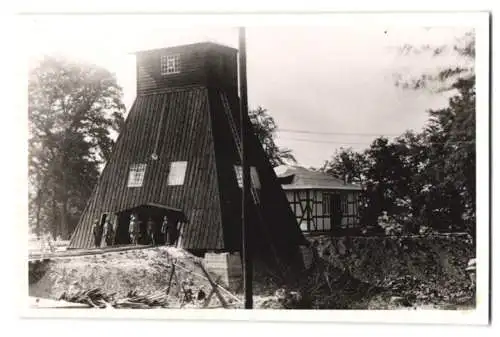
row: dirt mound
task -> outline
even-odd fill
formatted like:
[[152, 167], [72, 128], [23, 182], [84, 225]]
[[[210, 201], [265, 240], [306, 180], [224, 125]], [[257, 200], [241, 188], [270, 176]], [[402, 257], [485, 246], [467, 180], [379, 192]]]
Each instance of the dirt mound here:
[[[30, 282], [29, 295], [33, 297], [53, 299], [70, 299], [79, 303], [90, 303], [104, 299], [97, 307], [102, 307], [104, 303], [125, 301], [130, 305], [134, 302], [136, 307], [144, 307], [161, 300], [168, 307], [215, 307], [223, 305], [215, 295], [205, 301], [213, 288], [199, 265], [200, 259], [181, 249], [169, 247], [157, 247], [144, 249], [130, 250], [95, 255], [75, 257], [49, 261], [37, 266], [30, 275]], [[228, 305], [236, 305], [240, 300], [223, 289], [219, 289]]]
[[75, 292], [98, 287], [108, 293], [115, 293], [119, 295], [125, 295], [129, 292], [139, 288], [151, 290], [155, 290], [163, 286], [168, 280], [168, 272], [170, 268], [168, 254], [163, 249], [152, 249], [133, 250], [55, 260], [46, 263], [44, 267], [44, 275], [29, 287], [30, 296], [57, 299], [65, 292]]
[[[317, 305], [334, 309], [390, 309], [398, 307], [432, 306], [449, 308], [464, 305], [473, 306], [475, 295], [465, 269], [470, 258], [474, 257], [475, 251], [470, 237], [462, 234], [401, 237], [331, 237], [323, 236], [310, 238], [317, 241], [319, 254], [323, 260], [331, 266], [326, 271], [333, 278], [341, 274], [337, 281], [332, 282], [334, 290], [323, 292], [324, 299]], [[314, 272], [318, 274], [326, 272], [323, 270]], [[341, 281], [344, 277], [348, 282]]]
[[[314, 268], [305, 272], [294, 282], [286, 284], [260, 271], [256, 264], [254, 274], [254, 302], [256, 308], [346, 309], [384, 309], [424, 307], [455, 308], [462, 306], [473, 306], [474, 293], [465, 270], [468, 260], [474, 256], [473, 246], [467, 237], [454, 235], [429, 237], [356, 237], [346, 238], [314, 237], [319, 243], [319, 257]], [[196, 297], [201, 293], [208, 297], [212, 287], [197, 264], [201, 260], [181, 249], [166, 247], [105, 253], [101, 255], [77, 257], [42, 263], [34, 267], [30, 275], [30, 296], [50, 299], [68, 298], [97, 289], [102, 293], [118, 299], [128, 298], [142, 303], [148, 299], [157, 299], [164, 291], [171, 282], [170, 297], [164, 300], [172, 307], [179, 307], [184, 302], [190, 302], [186, 307], [203, 307], [205, 301], [190, 301], [188, 297]], [[242, 289], [235, 295], [220, 289], [232, 308], [242, 307]], [[220, 307], [217, 296], [213, 295], [213, 304]], [[170, 279], [175, 258], [175, 278]]]

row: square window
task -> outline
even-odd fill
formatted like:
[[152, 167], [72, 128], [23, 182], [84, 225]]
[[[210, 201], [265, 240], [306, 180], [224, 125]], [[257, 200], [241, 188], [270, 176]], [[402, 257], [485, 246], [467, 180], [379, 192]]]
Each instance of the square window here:
[[144, 177], [145, 176], [146, 164], [134, 164], [132, 165], [131, 165], [128, 178], [128, 182], [127, 186], [130, 187], [141, 187], [143, 183]]
[[[257, 189], [261, 189], [260, 181], [256, 167], [252, 166], [251, 168], [250, 166], [250, 174], [252, 186]], [[236, 174], [238, 185], [241, 189], [242, 188], [243, 182], [242, 171], [242, 167], [240, 166], [234, 166], [234, 169]]]
[[161, 74], [163, 75], [167, 75], [171, 74], [180, 73], [180, 57], [179, 53], [174, 55], [162, 55], [161, 58]]
[[185, 176], [187, 165], [187, 161], [180, 161], [178, 162], [172, 162], [170, 166], [170, 169], [168, 177], [168, 185], [174, 186], [177, 185], [182, 185], [184, 184]]

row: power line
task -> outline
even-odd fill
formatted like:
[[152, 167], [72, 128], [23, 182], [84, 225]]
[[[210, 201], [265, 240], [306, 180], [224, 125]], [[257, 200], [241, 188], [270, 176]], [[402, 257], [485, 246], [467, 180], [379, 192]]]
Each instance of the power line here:
[[[278, 128], [275, 132], [292, 133], [310, 134], [319, 135], [332, 135], [355, 136], [378, 137], [397, 137], [402, 136], [406, 133], [393, 134], [381, 132], [382, 133], [366, 133], [344, 132], [334, 132], [314, 131], [302, 129], [286, 129]], [[461, 132], [456, 132], [457, 134], [466, 133], [467, 131]]]
[[317, 143], [324, 143], [339, 144], [343, 144], [362, 145], [366, 145], [370, 143], [369, 141], [365, 142], [342, 142], [338, 141], [320, 140], [311, 139], [297, 138], [288, 138], [280, 137], [280, 139], [286, 140], [290, 140], [306, 142]]
[[335, 135], [356, 136], [367, 136], [371, 137], [376, 136], [374, 137], [381, 136], [392, 136], [396, 137], [402, 135], [400, 134], [376, 133], [358, 133], [336, 132], [329, 132], [313, 131], [297, 129], [285, 129], [279, 128], [275, 131], [280, 132], [297, 133], [308, 134], [312, 134], [321, 135], [319, 134], [328, 135]]
[[[325, 143], [343, 145], [369, 145], [373, 142], [372, 141], [362, 142], [346, 142], [338, 141], [322, 140], [314, 139], [296, 138], [292, 138], [280, 137], [280, 139], [286, 140], [290, 140], [306, 142], [315, 143]], [[449, 141], [451, 142], [426, 142], [426, 144], [472, 144], [476, 142], [474, 141], [453, 141], [455, 142]]]

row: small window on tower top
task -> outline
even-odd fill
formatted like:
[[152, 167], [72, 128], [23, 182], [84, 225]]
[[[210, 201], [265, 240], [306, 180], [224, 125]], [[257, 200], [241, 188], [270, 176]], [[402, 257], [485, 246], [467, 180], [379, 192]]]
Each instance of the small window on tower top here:
[[162, 55], [161, 58], [161, 73], [162, 75], [166, 75], [180, 73], [180, 55], [178, 54], [173, 54], [171, 55]]

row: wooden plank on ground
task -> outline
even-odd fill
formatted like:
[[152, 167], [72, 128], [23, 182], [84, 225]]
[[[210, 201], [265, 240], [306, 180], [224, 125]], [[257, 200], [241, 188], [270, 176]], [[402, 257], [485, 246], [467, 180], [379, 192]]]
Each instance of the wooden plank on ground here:
[[172, 264], [172, 268], [168, 283], [168, 288], [167, 286], [166, 294], [168, 295], [170, 291], [171, 285], [175, 271], [175, 270], [176, 265], [174, 261]]
[[[212, 288], [211, 292], [210, 293], [207, 298], [206, 298], [204, 303], [203, 308], [206, 308], [209, 304], [212, 297], [215, 293], [215, 288]], [[215, 282], [216, 283], [218, 283], [220, 281], [221, 277], [220, 275]]]
[[197, 263], [205, 275], [216, 294], [219, 300], [225, 309], [226, 308], [228, 307], [227, 303], [224, 298], [220, 293], [218, 287], [218, 286], [212, 279], [206, 270], [201, 262], [197, 262]]

